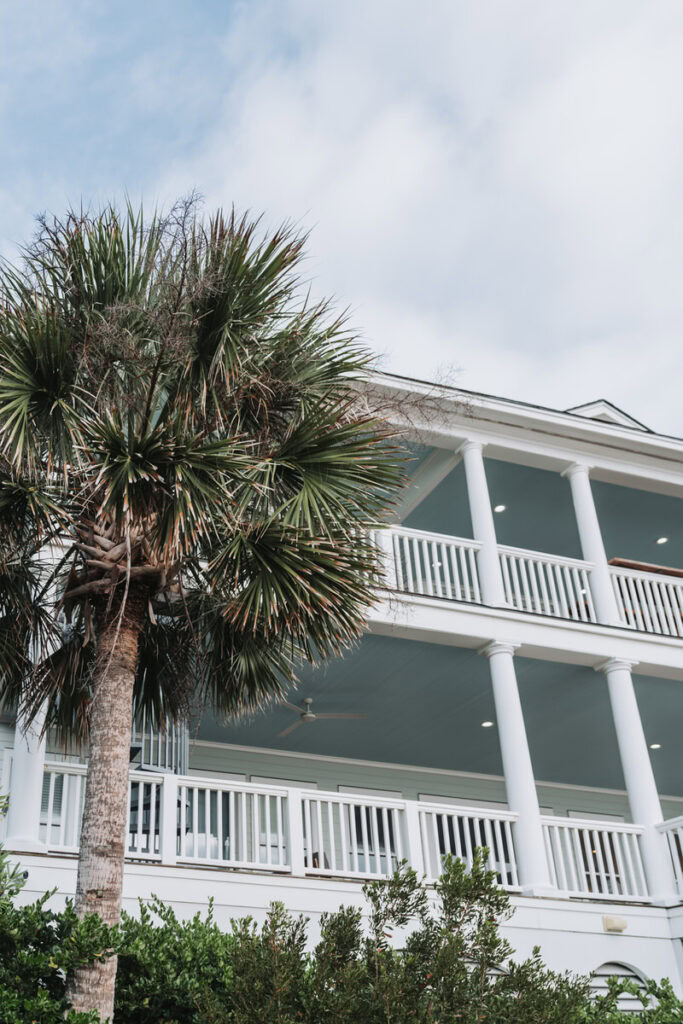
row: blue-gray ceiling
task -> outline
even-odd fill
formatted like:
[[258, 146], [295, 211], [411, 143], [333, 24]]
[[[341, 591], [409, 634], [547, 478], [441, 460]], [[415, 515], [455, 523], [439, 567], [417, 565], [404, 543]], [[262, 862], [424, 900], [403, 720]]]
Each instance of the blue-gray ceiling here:
[[[683, 568], [683, 504], [680, 499], [647, 491], [592, 480], [592, 487], [608, 559], [617, 557], [679, 568]], [[659, 546], [656, 542], [659, 537], [668, 537], [668, 543]]]
[[[473, 651], [395, 638], [367, 636], [356, 649], [322, 669], [301, 671], [301, 684], [292, 702], [310, 695], [317, 711], [361, 712], [368, 716], [365, 720], [320, 721], [302, 725], [284, 739], [277, 735], [295, 720], [295, 713], [279, 706], [238, 725], [224, 726], [206, 717], [200, 727], [199, 738], [271, 749], [498, 775], [502, 774], [497, 728], [482, 729], [481, 722], [496, 719], [487, 660]], [[605, 679], [592, 669], [517, 657], [516, 668], [536, 780], [623, 790], [624, 785]], [[636, 686], [648, 742], [660, 742], [663, 749], [652, 753], [660, 793], [683, 796], [683, 756], [680, 682], [637, 676]]]

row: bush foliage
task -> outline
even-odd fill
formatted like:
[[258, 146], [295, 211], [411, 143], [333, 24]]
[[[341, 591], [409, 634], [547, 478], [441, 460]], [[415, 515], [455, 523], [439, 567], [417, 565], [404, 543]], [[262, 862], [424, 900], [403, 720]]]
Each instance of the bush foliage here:
[[625, 1014], [618, 1009], [619, 997], [629, 984], [611, 982], [609, 995], [592, 1000], [587, 978], [548, 970], [537, 949], [528, 960], [516, 963], [499, 927], [511, 914], [510, 902], [479, 855], [470, 873], [459, 861], [449, 860], [432, 894], [409, 867], [402, 866], [389, 881], [367, 884], [368, 916], [349, 906], [321, 917], [319, 942], [310, 950], [306, 920], [290, 915], [280, 904], [273, 905], [261, 927], [249, 918], [234, 921], [227, 932], [216, 925], [211, 905], [207, 913], [181, 922], [170, 908], [154, 897], [135, 918], [124, 914], [121, 926], [109, 930], [95, 915], [79, 921], [70, 906], [58, 913], [47, 908], [50, 892], [29, 907], [16, 905], [16, 888], [0, 882], [0, 1021], [10, 1024], [90, 1024], [97, 1018], [68, 1011], [65, 992], [68, 971], [116, 949], [119, 955], [115, 1024], [484, 1024], [672, 1024], [683, 1021], [683, 1007], [667, 982], [650, 984], [640, 996], [643, 1007], [639, 1014]]

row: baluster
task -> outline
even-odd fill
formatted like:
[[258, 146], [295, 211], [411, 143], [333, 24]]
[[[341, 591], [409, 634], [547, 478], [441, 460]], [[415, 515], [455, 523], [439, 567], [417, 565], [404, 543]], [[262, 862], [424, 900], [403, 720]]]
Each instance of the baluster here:
[[453, 584], [456, 600], [461, 600], [462, 596], [460, 574], [458, 567], [458, 559], [457, 561], [458, 552], [457, 548], [452, 544], [448, 547], [453, 580]]
[[527, 562], [527, 566], [532, 594], [533, 608], [534, 612], [543, 613], [543, 607], [540, 598], [536, 575], [538, 570], [538, 563], [530, 558]]
[[481, 596], [478, 572], [478, 567], [473, 548], [469, 547], [467, 551], [469, 561], [470, 573], [470, 600], [476, 603], [481, 603]]
[[504, 552], [500, 552], [500, 560], [503, 579], [505, 599], [507, 604], [514, 605], [514, 601], [513, 596], [510, 578], [509, 563], [509, 556]]
[[440, 546], [443, 572], [443, 577], [447, 599], [452, 599], [452, 591], [449, 568], [448, 552], [451, 546], [442, 542]]
[[575, 596], [575, 606], [577, 610], [579, 619], [586, 622], [588, 618], [585, 605], [584, 596], [581, 591], [583, 589], [579, 572], [574, 566], [571, 570], [571, 574], [573, 582], [573, 592]]
[[415, 592], [415, 587], [412, 568], [412, 558], [410, 542], [408, 537], [404, 536], [402, 540], [404, 557], [406, 569], [406, 573], [408, 582], [408, 592]]
[[557, 587], [557, 591], [559, 596], [562, 613], [562, 617], [566, 618], [570, 618], [564, 584], [561, 571], [559, 565], [553, 566], [556, 579]]

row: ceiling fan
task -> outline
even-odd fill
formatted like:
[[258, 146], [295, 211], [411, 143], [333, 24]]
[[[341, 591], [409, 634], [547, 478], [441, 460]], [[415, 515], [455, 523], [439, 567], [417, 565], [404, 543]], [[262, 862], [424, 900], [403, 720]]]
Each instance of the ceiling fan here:
[[313, 701], [312, 698], [303, 698], [301, 707], [286, 701], [281, 702], [283, 706], [295, 712], [299, 715], [299, 719], [278, 734], [280, 738], [287, 736], [303, 723], [311, 723], [317, 720], [330, 719], [365, 719], [367, 716], [361, 713], [315, 713], [311, 710]]

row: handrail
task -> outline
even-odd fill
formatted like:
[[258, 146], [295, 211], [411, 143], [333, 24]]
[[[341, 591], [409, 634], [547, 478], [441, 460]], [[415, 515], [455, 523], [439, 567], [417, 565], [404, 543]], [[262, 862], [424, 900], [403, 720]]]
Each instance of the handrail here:
[[622, 621], [628, 627], [650, 633], [668, 636], [683, 637], [683, 579], [676, 577], [613, 566], [609, 566], [610, 578]]
[[550, 562], [554, 564], [589, 570], [594, 569], [594, 563], [580, 559], [544, 552], [528, 549], [524, 549], [508, 545], [504, 545], [498, 544], [498, 551], [501, 552], [525, 558], [532, 558]]
[[481, 549], [481, 542], [470, 538], [465, 538], [453, 535], [427, 531], [406, 527], [400, 524], [391, 524], [388, 529], [393, 533], [440, 543], [453, 543], [465, 545], [476, 550]]
[[568, 895], [603, 900], [607, 898], [628, 901], [645, 901], [649, 899], [639, 840], [644, 828], [632, 824], [550, 816], [541, 817], [548, 866], [553, 886]]
[[[357, 879], [387, 877], [403, 859], [433, 880], [439, 877], [446, 855], [457, 857], [470, 867], [477, 847], [488, 848], [488, 865], [506, 890], [520, 891], [516, 846], [517, 813], [508, 810], [349, 793], [141, 771], [130, 771], [126, 858], [168, 865], [182, 863], [194, 866]], [[565, 895], [593, 899], [648, 900], [648, 893], [639, 842], [644, 827], [628, 823], [550, 816], [540, 817], [552, 886]], [[50, 853], [77, 854], [87, 765], [48, 760], [45, 765], [45, 781], [40, 833]], [[683, 815], [657, 826], [673, 860], [679, 891], [683, 892]]]

